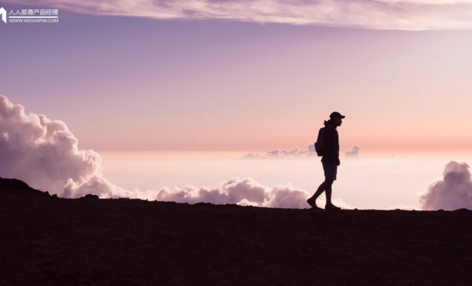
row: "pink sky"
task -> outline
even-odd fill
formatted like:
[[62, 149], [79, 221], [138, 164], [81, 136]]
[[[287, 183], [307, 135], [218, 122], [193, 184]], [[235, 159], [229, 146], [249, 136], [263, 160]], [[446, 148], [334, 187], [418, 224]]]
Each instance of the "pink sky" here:
[[[330, 22], [311, 14], [301, 20], [311, 22], [306, 25], [292, 23], [300, 11], [295, 9], [292, 16], [282, 12], [288, 7], [279, 6], [263, 25], [257, 22], [261, 7], [245, 10], [238, 6], [229, 7], [215, 6], [217, 1], [206, 1], [206, 8], [195, 8], [202, 16], [197, 20], [183, 13], [182, 2], [176, 1], [172, 11], [159, 11], [140, 2], [132, 9], [125, 9], [126, 1], [110, 7], [99, 1], [82, 1], [83, 6], [72, 6], [68, 1], [40, 2], [13, 1], [0, 3], [5, 9], [54, 7], [59, 8], [60, 22], [56, 24], [11, 24], [0, 26], [2, 65], [0, 72], [0, 93], [14, 103], [23, 105], [27, 112], [44, 114], [49, 118], [63, 120], [78, 139], [80, 148], [101, 151], [212, 151], [265, 152], [275, 149], [303, 149], [314, 141], [318, 130], [334, 109], [347, 116], [339, 129], [341, 152], [347, 151], [355, 145], [359, 146], [362, 153], [429, 152], [472, 152], [472, 120], [468, 118], [472, 91], [472, 32], [467, 20], [459, 17], [464, 9], [471, 11], [470, 1], [455, 1], [439, 10], [434, 1], [416, 1], [416, 5], [428, 5], [433, 8], [399, 15], [389, 13], [387, 7], [391, 1], [383, 1], [382, 7], [369, 6], [364, 20], [351, 18], [345, 24], [339, 6], [327, 7], [338, 13], [338, 22]], [[386, 13], [385, 21], [367, 21], [369, 13]], [[95, 3], [101, 3], [107, 13], [100, 13]], [[400, 1], [401, 7], [410, 7], [412, 1]], [[399, 21], [400, 17], [409, 17], [408, 25]], [[301, 1], [312, 8], [310, 1]], [[245, 21], [236, 21], [244, 15]]]

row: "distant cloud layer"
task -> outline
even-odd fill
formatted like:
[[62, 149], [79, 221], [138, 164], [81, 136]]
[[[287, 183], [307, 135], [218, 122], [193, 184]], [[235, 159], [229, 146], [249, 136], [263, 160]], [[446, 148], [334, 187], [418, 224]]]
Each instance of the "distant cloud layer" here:
[[264, 155], [254, 154], [250, 153], [244, 156], [243, 155], [243, 159], [293, 159], [305, 157], [309, 156], [310, 157], [314, 156], [313, 157], [317, 156], [315, 149], [313, 144], [308, 144], [306, 150], [299, 150], [297, 146], [293, 147], [295, 148], [291, 150], [282, 150], [276, 149], [269, 151]]
[[345, 155], [349, 157], [357, 157], [359, 154], [360, 148], [358, 146], [354, 146], [351, 150], [345, 152]]
[[11, 0], [3, 2], [31, 5], [34, 9], [42, 6], [53, 7], [86, 14], [143, 17], [159, 19], [225, 19], [237, 21], [265, 23], [282, 23], [298, 25], [307, 25], [311, 24], [338, 27], [356, 27], [372, 29], [418, 30], [441, 29], [472, 29], [472, 0], [379, 0], [375, 1], [369, 0], [232, 0], [118, 0], [83, 0], [79, 1], [71, 0]]
[[[317, 158], [321, 158], [317, 154], [313, 144], [308, 144], [306, 150], [299, 150], [297, 146], [291, 150], [282, 150], [276, 149], [269, 151], [264, 155], [250, 153], [242, 157], [242, 159], [288, 159], [311, 158], [309, 159]], [[351, 150], [345, 152], [345, 157], [358, 157], [360, 149], [358, 146], [354, 146]]]
[[450, 161], [445, 167], [442, 178], [431, 183], [425, 193], [419, 198], [423, 209], [428, 210], [444, 209], [445, 210], [453, 210], [463, 208], [472, 209], [472, 186], [471, 175], [468, 163], [462, 162]]
[[[98, 153], [92, 150], [78, 150], [78, 142], [65, 123], [59, 120], [50, 120], [45, 115], [30, 113], [26, 115], [23, 106], [18, 104], [14, 105], [4, 96], [0, 94], [0, 177], [9, 178], [16, 178], [24, 181], [34, 188], [68, 198], [82, 197], [86, 194], [95, 194], [103, 198], [125, 197], [165, 201], [187, 202], [189, 203], [206, 202], [217, 204], [234, 204], [284, 208], [308, 208], [306, 200], [310, 194], [305, 190], [293, 188], [291, 184], [268, 187], [260, 184], [249, 177], [243, 178], [233, 177], [220, 183], [222, 187], [210, 189], [204, 187], [198, 188], [191, 185], [186, 185], [182, 188], [176, 188], [163, 187], [157, 190], [126, 190], [111, 183], [103, 176], [101, 159]], [[340, 206], [346, 208], [352, 208], [341, 200], [333, 200]]]

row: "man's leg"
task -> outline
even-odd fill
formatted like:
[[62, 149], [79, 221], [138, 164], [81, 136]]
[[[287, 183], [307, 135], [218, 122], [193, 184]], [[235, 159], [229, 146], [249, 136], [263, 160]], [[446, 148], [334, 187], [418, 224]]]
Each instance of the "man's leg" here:
[[315, 193], [310, 199], [311, 200], [316, 201], [316, 200], [326, 189], [326, 195], [327, 203], [331, 204], [331, 195], [332, 191], [331, 186], [333, 182], [333, 180], [325, 179], [326, 180], [322, 183], [320, 185]]
[[327, 163], [325, 164], [326, 174], [326, 178], [328, 178], [329, 178], [329, 180], [327, 179], [326, 194], [326, 203], [325, 210], [326, 208], [333, 209], [340, 209], [332, 204], [332, 199], [331, 201], [332, 193], [332, 184], [336, 178], [337, 172], [337, 164], [331, 163]]
[[332, 193], [332, 185], [334, 181], [334, 180], [330, 179], [332, 180], [328, 180], [324, 181], [327, 182], [326, 191], [326, 204], [328, 205], [332, 205], [331, 199]]

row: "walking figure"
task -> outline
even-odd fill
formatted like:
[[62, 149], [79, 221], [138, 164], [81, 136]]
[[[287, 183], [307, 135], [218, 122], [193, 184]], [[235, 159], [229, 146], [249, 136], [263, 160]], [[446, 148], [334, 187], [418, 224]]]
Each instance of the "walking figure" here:
[[332, 186], [337, 174], [337, 168], [340, 164], [339, 155], [339, 140], [338, 133], [336, 128], [342, 124], [342, 119], [346, 117], [335, 111], [331, 113], [330, 120], [324, 122], [325, 127], [321, 137], [324, 141], [324, 147], [322, 153], [322, 158], [321, 160], [323, 167], [325, 177], [325, 181], [320, 185], [314, 195], [307, 200], [307, 203], [314, 209], [321, 209], [316, 204], [316, 199], [325, 191], [326, 201], [325, 209], [329, 209], [340, 210], [340, 208], [334, 205], [331, 200], [332, 192]]

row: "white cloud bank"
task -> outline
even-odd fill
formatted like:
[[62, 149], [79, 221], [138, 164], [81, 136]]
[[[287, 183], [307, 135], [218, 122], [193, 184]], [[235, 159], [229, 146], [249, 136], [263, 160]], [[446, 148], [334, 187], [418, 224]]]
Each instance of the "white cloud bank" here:
[[3, 2], [30, 5], [34, 8], [45, 6], [86, 14], [141, 17], [160, 19], [223, 19], [246, 22], [269, 23], [278, 23], [300, 25], [319, 25], [337, 27], [352, 27], [372, 29], [411, 30], [446, 29], [472, 29], [472, 1], [468, 0], [361, 0], [132, 0], [83, 0], [79, 1], [71, 0], [11, 0]]
[[26, 116], [23, 105], [14, 105], [4, 96], [0, 94], [0, 157], [2, 161], [0, 165], [0, 176], [4, 177], [21, 179], [39, 189], [45, 190], [62, 197], [80, 197], [88, 193], [96, 194], [102, 197], [117, 197], [122, 196], [133, 197], [146, 195], [137, 190], [129, 191], [114, 185], [107, 181], [102, 175], [101, 159], [98, 153], [92, 150], [78, 150], [78, 140], [70, 131], [65, 123], [59, 120], [50, 120], [44, 115], [31, 113]]
[[463, 208], [472, 209], [472, 187], [471, 174], [469, 170], [469, 166], [467, 163], [463, 162], [450, 161], [445, 167], [443, 173], [443, 177], [431, 183], [420, 198], [420, 202], [422, 205], [422, 209], [429, 210], [438, 210], [436, 209], [453, 210]]
[[[221, 189], [217, 188], [212, 189], [206, 188], [199, 188], [189, 185], [184, 186], [182, 189], [176, 187], [172, 190], [166, 187], [161, 188], [157, 196], [157, 200], [164, 201], [169, 201], [195, 203], [202, 201], [218, 204], [235, 204], [256, 206], [263, 207], [290, 208], [310, 208], [306, 202], [307, 198], [311, 195], [305, 190], [293, 188], [291, 184], [277, 186], [270, 188], [262, 185], [256, 182], [250, 177], [242, 179], [234, 177], [226, 181], [221, 182]], [[352, 209], [353, 207], [349, 205], [344, 201], [340, 199], [333, 199], [333, 202], [344, 209]], [[323, 206], [326, 202], [320, 198], [318, 205]]]
[[[176, 188], [163, 187], [157, 190], [127, 190], [113, 184], [103, 177], [101, 159], [98, 153], [92, 150], [78, 150], [78, 142], [65, 123], [59, 120], [50, 120], [45, 115], [30, 113], [26, 116], [23, 106], [18, 104], [14, 105], [4, 96], [0, 94], [0, 177], [9, 178], [16, 178], [24, 181], [34, 188], [67, 198], [74, 198], [81, 197], [87, 194], [95, 194], [102, 198], [110, 198], [123, 197], [165, 201], [186, 202], [190, 203], [205, 202], [217, 204], [234, 204], [284, 208], [308, 208], [306, 200], [310, 194], [305, 190], [293, 188], [290, 183], [273, 187], [263, 186], [249, 177], [243, 179], [236, 177], [221, 182], [221, 188], [208, 189], [204, 187], [198, 188], [191, 185], [186, 185], [182, 188]], [[341, 200], [333, 200], [340, 206], [346, 208], [352, 208]]]
[[307, 208], [306, 199], [310, 196], [306, 191], [294, 188], [289, 184], [285, 186], [278, 186], [271, 188], [262, 185], [256, 182], [250, 177], [242, 179], [234, 177], [226, 181], [221, 181], [221, 189], [217, 188], [212, 189], [204, 188], [199, 188], [189, 185], [184, 186], [182, 189], [176, 187], [172, 190], [167, 187], [161, 188], [157, 196], [157, 200], [164, 201], [169, 201], [195, 203], [202, 201], [218, 204], [237, 204], [267, 207], [294, 208]]

